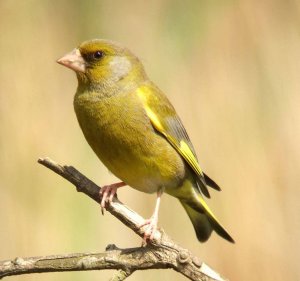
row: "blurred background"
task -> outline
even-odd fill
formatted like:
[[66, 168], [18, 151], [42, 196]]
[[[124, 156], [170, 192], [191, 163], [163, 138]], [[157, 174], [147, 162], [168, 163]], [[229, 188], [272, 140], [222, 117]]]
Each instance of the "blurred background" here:
[[[73, 165], [100, 185], [117, 181], [98, 160], [86, 142], [78, 126], [72, 103], [77, 84], [74, 73], [56, 64], [55, 60], [71, 50], [84, 40], [95, 38], [105, 38], [121, 42], [141, 58], [150, 77], [169, 97], [185, 124], [199, 157], [201, 166], [223, 189], [222, 193], [213, 192], [209, 205], [237, 242], [233, 246], [214, 234], [207, 243], [201, 244], [197, 241], [192, 225], [180, 204], [168, 195], [163, 196], [159, 222], [171, 237], [190, 250], [213, 268], [231, 280], [300, 280], [299, 260], [300, 254], [299, 186], [300, 180], [300, 1], [257, 0], [215, 1], [209, 0], [181, 1], [177, 0], [127, 1], [102, 0], [18, 1], [0, 0], [0, 124], [1, 128], [0, 149], [1, 166], [0, 173], [0, 259], [12, 259], [18, 256], [34, 256], [80, 252], [102, 252], [110, 242], [120, 247], [139, 246], [142, 240], [109, 214], [102, 216], [98, 205], [86, 197], [76, 192], [69, 183], [37, 163], [37, 158], [48, 156], [59, 163]], [[113, 271], [94, 272], [38, 274], [7, 278], [16, 281], [39, 280], [47, 281], [108, 280]], [[141, 193], [130, 188], [121, 188], [118, 194], [122, 201], [147, 218], [152, 214], [156, 196]], [[182, 276], [170, 270], [135, 272], [129, 280], [187, 280]]]

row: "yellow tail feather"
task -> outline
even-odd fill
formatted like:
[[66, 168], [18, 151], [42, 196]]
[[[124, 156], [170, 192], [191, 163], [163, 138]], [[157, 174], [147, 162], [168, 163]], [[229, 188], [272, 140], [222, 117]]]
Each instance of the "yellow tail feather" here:
[[218, 221], [207, 205], [203, 199], [200, 194], [195, 194], [191, 200], [179, 200], [185, 209], [191, 220], [195, 230], [197, 237], [200, 242], [205, 242], [210, 236], [213, 229], [216, 233], [228, 241], [234, 243], [233, 239], [228, 233], [225, 229]]

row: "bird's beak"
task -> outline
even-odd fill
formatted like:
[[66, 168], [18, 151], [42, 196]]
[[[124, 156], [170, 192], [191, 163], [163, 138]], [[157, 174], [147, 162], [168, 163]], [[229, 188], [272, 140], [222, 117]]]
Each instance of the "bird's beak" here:
[[86, 65], [84, 60], [78, 48], [74, 49], [74, 50], [57, 60], [57, 64], [58, 63], [71, 69], [75, 71], [76, 72], [80, 72], [85, 73], [86, 69]]

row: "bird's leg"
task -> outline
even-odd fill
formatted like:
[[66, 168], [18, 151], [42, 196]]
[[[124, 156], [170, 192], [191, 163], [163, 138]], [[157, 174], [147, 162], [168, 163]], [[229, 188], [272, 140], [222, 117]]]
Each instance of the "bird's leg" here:
[[127, 185], [123, 182], [120, 182], [109, 185], [106, 185], [102, 187], [99, 193], [101, 194], [99, 195], [103, 197], [102, 198], [100, 205], [101, 205], [101, 209], [102, 215], [104, 210], [104, 209], [107, 202], [110, 203], [111, 203], [114, 196], [115, 195], [118, 188]]
[[146, 243], [148, 239], [149, 241], [153, 240], [154, 236], [155, 233], [157, 229], [158, 217], [159, 208], [162, 194], [164, 189], [162, 188], [157, 191], [157, 197], [154, 211], [150, 219], [145, 220], [139, 227], [141, 228], [146, 225], [148, 225], [144, 233], [144, 238], [143, 243]]

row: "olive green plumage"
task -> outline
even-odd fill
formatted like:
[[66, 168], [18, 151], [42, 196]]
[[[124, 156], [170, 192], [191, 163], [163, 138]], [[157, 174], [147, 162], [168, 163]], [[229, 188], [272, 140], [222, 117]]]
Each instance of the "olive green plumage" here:
[[201, 194], [209, 197], [208, 186], [220, 190], [216, 183], [203, 173], [200, 167], [192, 144], [175, 110], [163, 92], [149, 80], [140, 61], [127, 49], [113, 42], [104, 40], [92, 40], [83, 43], [74, 51], [81, 59], [75, 64], [63, 64], [75, 70], [78, 78], [78, 86], [74, 101], [74, 106], [78, 121], [86, 139], [94, 151], [107, 168], [115, 175], [127, 184], [136, 189], [148, 193], [155, 193], [161, 188], [167, 193], [179, 199], [189, 216], [194, 226], [199, 241], [206, 241], [213, 230], [232, 243], [234, 241], [216, 219], [204, 201]]

